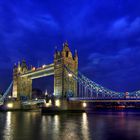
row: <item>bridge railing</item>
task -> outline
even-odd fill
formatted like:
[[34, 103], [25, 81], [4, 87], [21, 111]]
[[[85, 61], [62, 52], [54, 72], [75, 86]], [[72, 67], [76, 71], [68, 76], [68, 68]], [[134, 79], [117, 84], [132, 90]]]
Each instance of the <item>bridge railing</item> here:
[[66, 66], [64, 66], [68, 73], [71, 73], [72, 75], [73, 80], [76, 80], [78, 84], [78, 95], [76, 96], [81, 97], [85, 98], [85, 97], [93, 99], [124, 99], [128, 98], [135, 99], [139, 99], [140, 97], [140, 90], [138, 91], [133, 92], [129, 92], [127, 96], [126, 95], [124, 92], [117, 92], [106, 88], [102, 86], [91, 80], [84, 75], [80, 72], [79, 71], [75, 73], [72, 71]]

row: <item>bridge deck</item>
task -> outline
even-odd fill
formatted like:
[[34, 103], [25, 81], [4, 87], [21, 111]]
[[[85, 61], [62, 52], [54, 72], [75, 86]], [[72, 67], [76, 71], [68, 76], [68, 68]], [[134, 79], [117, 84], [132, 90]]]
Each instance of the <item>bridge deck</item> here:
[[88, 102], [101, 102], [102, 103], [107, 102], [105, 103], [110, 102], [140, 102], [140, 98], [138, 99], [88, 99], [84, 98], [86, 99], [82, 98], [70, 98], [71, 101], [75, 101]]

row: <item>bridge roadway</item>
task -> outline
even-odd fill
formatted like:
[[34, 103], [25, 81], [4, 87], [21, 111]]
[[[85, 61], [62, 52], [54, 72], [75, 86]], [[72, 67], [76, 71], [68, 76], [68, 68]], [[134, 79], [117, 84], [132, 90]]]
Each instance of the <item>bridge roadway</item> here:
[[88, 102], [101, 103], [111, 103], [115, 102], [120, 103], [135, 103], [139, 102], [140, 104], [140, 98], [135, 99], [137, 98], [133, 99], [132, 98], [124, 99], [114, 99], [116, 98], [112, 99], [101, 99], [89, 98], [85, 98], [71, 97], [73, 98], [69, 98], [69, 100], [74, 101]]
[[53, 63], [48, 65], [42, 65], [44, 66], [35, 69], [34, 67], [32, 70], [28, 71], [20, 76], [21, 77], [27, 77], [31, 79], [41, 78], [42, 77], [47, 76], [54, 75], [54, 64]]

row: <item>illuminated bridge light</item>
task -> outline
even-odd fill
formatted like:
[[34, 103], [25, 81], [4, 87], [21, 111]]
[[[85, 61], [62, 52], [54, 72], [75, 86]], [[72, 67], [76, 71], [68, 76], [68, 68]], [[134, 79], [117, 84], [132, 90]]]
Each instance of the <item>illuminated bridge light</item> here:
[[43, 66], [42, 64], [42, 68], [45, 68], [46, 67], [45, 63]]
[[84, 101], [83, 106], [84, 107], [88, 106], [87, 105]]
[[56, 106], [59, 107], [60, 107], [60, 100], [56, 100], [55, 103]]
[[13, 108], [13, 103], [8, 103], [7, 106], [7, 108]]
[[34, 71], [37, 69], [34, 67], [31, 69]]
[[52, 103], [50, 99], [48, 103], [46, 103], [46, 107], [48, 107], [52, 105]]
[[72, 74], [70, 73], [67, 75], [70, 77], [72, 77]]

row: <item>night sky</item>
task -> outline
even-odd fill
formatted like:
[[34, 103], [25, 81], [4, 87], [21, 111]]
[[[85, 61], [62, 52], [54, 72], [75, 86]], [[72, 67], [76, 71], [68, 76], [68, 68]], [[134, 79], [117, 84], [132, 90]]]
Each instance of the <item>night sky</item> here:
[[13, 65], [24, 58], [28, 64], [31, 64], [35, 66], [52, 63], [53, 60], [54, 49], [56, 45], [60, 49], [62, 48], [62, 44], [67, 40], [70, 47], [73, 52], [77, 48], [79, 57], [79, 70], [92, 80], [110, 89], [118, 91], [131, 91], [140, 89], [140, 0], [65, 0], [1, 0], [0, 3], [0, 92], [4, 91], [8, 86], [12, 79], [12, 71]]

